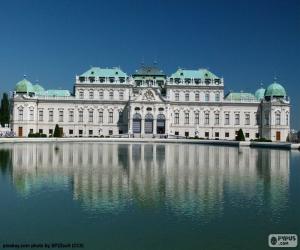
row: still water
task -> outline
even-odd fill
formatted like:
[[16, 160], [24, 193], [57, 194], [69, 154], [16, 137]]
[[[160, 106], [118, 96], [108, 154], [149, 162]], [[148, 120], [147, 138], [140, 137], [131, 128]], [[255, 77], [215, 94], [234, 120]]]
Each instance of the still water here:
[[174, 144], [62, 143], [0, 144], [0, 249], [3, 243], [82, 243], [85, 249], [185, 249], [268, 249], [268, 233], [300, 233], [300, 153], [281, 150], [223, 147], [200, 145]]

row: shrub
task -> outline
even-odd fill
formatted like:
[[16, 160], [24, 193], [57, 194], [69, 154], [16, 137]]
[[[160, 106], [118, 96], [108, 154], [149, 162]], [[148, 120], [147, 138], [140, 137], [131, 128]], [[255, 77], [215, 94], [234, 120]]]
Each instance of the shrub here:
[[238, 133], [236, 137], [236, 141], [245, 141], [245, 137], [242, 129], [239, 129]]
[[54, 132], [53, 137], [62, 137], [62, 135], [59, 127], [57, 123], [55, 126], [55, 128]]

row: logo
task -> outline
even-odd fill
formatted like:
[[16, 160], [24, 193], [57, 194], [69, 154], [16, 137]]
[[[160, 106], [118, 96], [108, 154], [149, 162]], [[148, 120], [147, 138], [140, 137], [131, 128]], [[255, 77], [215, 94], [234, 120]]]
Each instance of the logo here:
[[268, 238], [268, 241], [269, 247], [287, 247], [294, 248], [298, 246], [298, 236], [295, 234], [270, 234]]

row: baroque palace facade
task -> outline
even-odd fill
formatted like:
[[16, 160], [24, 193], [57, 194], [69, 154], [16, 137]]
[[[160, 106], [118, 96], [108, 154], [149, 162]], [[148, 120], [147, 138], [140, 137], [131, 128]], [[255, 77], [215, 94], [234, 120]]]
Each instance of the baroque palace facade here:
[[224, 80], [206, 69], [192, 70], [179, 69], [169, 77], [155, 66], [143, 66], [130, 76], [118, 68], [103, 68], [93, 67], [81, 75], [77, 76], [73, 93], [67, 90], [46, 90], [38, 84], [33, 84], [25, 78], [17, 83], [12, 99], [12, 130], [20, 137], [26, 136], [30, 133], [41, 133], [51, 136], [54, 132], [55, 125], [58, 124], [64, 137], [87, 137], [112, 136], [151, 137], [155, 136], [176, 137], [196, 137], [200, 138], [234, 140], [238, 130], [243, 128], [246, 140], [261, 138], [271, 139], [273, 141], [286, 141], [290, 128], [290, 101], [283, 86], [276, 82], [269, 85], [266, 89], [260, 88], [254, 94], [241, 92], [230, 92], [224, 95]]

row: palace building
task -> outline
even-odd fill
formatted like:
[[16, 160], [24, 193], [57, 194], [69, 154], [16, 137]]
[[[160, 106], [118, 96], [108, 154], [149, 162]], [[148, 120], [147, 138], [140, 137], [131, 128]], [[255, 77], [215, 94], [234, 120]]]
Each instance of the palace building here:
[[264, 138], [274, 141], [286, 141], [290, 128], [290, 101], [283, 86], [275, 81], [266, 88], [260, 88], [254, 94], [242, 92], [230, 92], [224, 95], [224, 79], [205, 69], [192, 70], [180, 69], [168, 76], [155, 66], [143, 66], [132, 75], [128, 75], [119, 68], [105, 68], [93, 67], [84, 73], [76, 77], [73, 93], [68, 90], [46, 90], [38, 84], [34, 84], [25, 78], [17, 83], [12, 98], [12, 130], [20, 137], [27, 136], [31, 133], [40, 133], [49, 136], [53, 135], [57, 123], [64, 137], [98, 137], [107, 136], [152, 137], [195, 137], [209, 139], [234, 140], [238, 130], [243, 129], [246, 140]]

